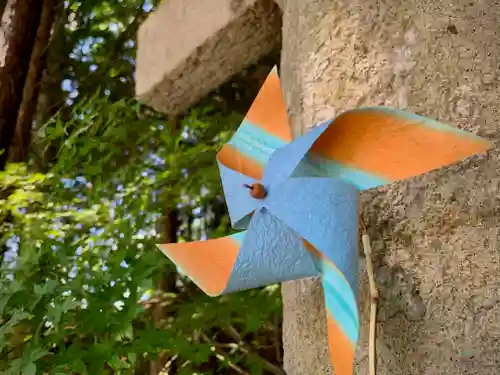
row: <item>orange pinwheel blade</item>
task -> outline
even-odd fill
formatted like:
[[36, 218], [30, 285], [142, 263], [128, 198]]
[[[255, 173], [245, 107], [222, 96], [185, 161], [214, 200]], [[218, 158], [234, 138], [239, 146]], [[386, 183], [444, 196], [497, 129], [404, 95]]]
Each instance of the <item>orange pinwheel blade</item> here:
[[249, 177], [258, 180], [262, 178], [264, 168], [272, 153], [278, 148], [292, 141], [291, 131], [278, 75], [275, 68], [267, 78], [242, 123], [229, 143], [222, 148], [217, 157], [218, 161], [225, 166]]
[[351, 176], [356, 183], [363, 178], [355, 176], [365, 175], [364, 180], [357, 185], [371, 189], [372, 181], [378, 180], [379, 185], [412, 177], [452, 164], [472, 155], [483, 152], [491, 147], [491, 143], [472, 134], [421, 116], [394, 109], [374, 107], [356, 109], [343, 113], [334, 120], [312, 146], [306, 162], [326, 172], [340, 170], [348, 180]]
[[238, 254], [241, 242], [241, 232], [236, 235], [229, 236], [203, 241], [196, 241], [183, 243], [165, 244], [158, 245], [162, 252], [168, 257], [179, 267], [182, 272], [186, 274], [207, 294], [211, 296], [215, 296], [220, 294], [224, 291], [232, 273]]

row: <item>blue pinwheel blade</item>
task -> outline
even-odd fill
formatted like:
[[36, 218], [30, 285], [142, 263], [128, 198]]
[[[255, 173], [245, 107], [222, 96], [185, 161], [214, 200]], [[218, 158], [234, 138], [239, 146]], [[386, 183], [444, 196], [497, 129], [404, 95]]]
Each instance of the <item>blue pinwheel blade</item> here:
[[252, 216], [248, 230], [224, 237], [202, 241], [196, 241], [184, 243], [164, 244], [160, 245], [161, 250], [189, 277], [204, 291], [212, 296], [253, 288], [295, 279], [320, 275], [321, 262], [317, 259], [317, 252], [306, 245], [303, 239], [263, 207]]
[[326, 257], [335, 264], [348, 281], [353, 290], [357, 290], [357, 266], [358, 256], [357, 252], [358, 240], [358, 192], [355, 187], [338, 179], [326, 178], [293, 178], [271, 187], [263, 204], [270, 212], [307, 241]]
[[249, 213], [253, 212], [258, 205], [257, 201], [251, 197], [248, 190], [243, 186], [246, 184], [251, 184], [255, 181], [253, 179], [236, 171], [226, 167], [219, 162], [219, 168], [227, 207], [232, 227], [236, 229], [247, 229], [248, 223]]
[[314, 257], [306, 247], [303, 240], [299, 235], [264, 208], [254, 214], [250, 222], [249, 228], [240, 249], [230, 278], [225, 289], [224, 293], [253, 288], [262, 286], [306, 277], [319, 276], [319, 269]]
[[328, 127], [331, 121], [328, 121], [314, 128], [313, 128], [303, 136], [297, 138], [292, 142], [276, 150], [271, 156], [264, 172], [263, 181], [264, 184], [276, 184], [290, 177], [301, 163], [307, 153], [315, 142], [323, 133]]

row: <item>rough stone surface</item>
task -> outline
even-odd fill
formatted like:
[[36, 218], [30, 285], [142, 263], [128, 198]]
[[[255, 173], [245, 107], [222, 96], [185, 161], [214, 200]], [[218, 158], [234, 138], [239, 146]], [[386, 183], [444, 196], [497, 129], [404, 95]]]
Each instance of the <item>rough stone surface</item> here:
[[281, 40], [281, 12], [278, 6], [271, 0], [165, 0], [158, 8], [141, 26], [138, 33], [137, 67], [136, 74], [136, 95], [139, 100], [159, 111], [171, 115], [180, 114], [244, 68], [270, 53], [273, 49], [278, 48]]
[[[307, 127], [347, 109], [362, 105], [385, 105], [409, 110], [470, 131], [496, 141], [500, 136], [500, 4], [498, 0], [285, 0], [281, 71], [282, 83], [295, 134], [303, 132]], [[498, 374], [500, 370], [500, 256], [498, 241], [500, 166], [498, 148], [485, 155], [474, 157], [458, 164], [420, 177], [362, 194], [363, 216], [369, 228], [381, 294], [377, 342], [379, 375]], [[283, 284], [285, 369], [289, 375], [332, 374], [326, 350], [326, 330], [321, 289], [317, 281], [304, 280]], [[362, 333], [357, 352], [357, 374], [367, 374], [368, 298], [365, 272], [360, 272]]]

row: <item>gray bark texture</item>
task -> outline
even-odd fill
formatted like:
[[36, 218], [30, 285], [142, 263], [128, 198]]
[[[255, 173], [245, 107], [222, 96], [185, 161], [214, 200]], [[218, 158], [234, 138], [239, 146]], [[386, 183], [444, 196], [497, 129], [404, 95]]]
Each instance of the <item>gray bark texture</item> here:
[[[280, 73], [285, 98], [295, 135], [303, 133], [308, 127], [348, 109], [364, 105], [382, 105], [404, 109], [459, 127], [495, 141], [500, 137], [500, 4], [498, 0], [284, 0], [283, 47]], [[498, 242], [500, 167], [499, 152], [496, 148], [485, 155], [477, 156], [447, 168], [362, 194], [362, 216], [367, 224], [375, 257], [376, 279], [381, 292], [377, 342], [379, 375], [498, 374], [500, 370], [500, 257]], [[284, 312], [284, 359], [287, 375], [320, 375], [332, 373], [327, 350], [325, 313], [321, 287], [316, 280], [302, 280], [283, 284]], [[360, 307], [362, 330], [357, 352], [356, 374], [367, 374], [368, 303], [365, 271], [360, 269]]]

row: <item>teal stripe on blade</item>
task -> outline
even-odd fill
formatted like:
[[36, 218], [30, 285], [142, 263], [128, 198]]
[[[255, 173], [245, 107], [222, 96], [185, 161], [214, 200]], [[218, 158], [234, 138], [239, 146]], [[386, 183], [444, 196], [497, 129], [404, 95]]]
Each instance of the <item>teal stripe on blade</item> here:
[[270, 157], [275, 150], [287, 144], [286, 142], [270, 134], [246, 120], [245, 119], [240, 127], [229, 143], [230, 144], [242, 153], [258, 162], [259, 164], [266, 165]]
[[339, 178], [354, 185], [359, 190], [365, 190], [381, 186], [390, 182], [390, 181], [369, 173], [343, 165], [315, 154], [308, 154], [297, 167], [292, 176], [293, 177], [322, 177]]
[[323, 284], [325, 297], [326, 307], [331, 316], [338, 322], [338, 324], [353, 344], [357, 343], [359, 331], [357, 320], [353, 314], [345, 300], [337, 292], [328, 281], [328, 275], [323, 274]]

